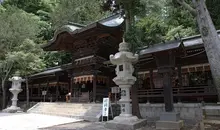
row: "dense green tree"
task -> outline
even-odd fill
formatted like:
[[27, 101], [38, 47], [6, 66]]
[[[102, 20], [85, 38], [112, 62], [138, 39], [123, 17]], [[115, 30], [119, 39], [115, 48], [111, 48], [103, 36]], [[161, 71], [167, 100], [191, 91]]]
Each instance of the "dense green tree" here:
[[9, 6], [5, 8], [5, 10], [0, 13], [0, 22], [2, 27], [0, 29], [0, 40], [1, 50], [2, 52], [0, 56], [0, 73], [1, 83], [3, 95], [3, 100], [2, 105], [3, 103], [3, 108], [5, 108], [5, 103], [6, 93], [5, 82], [8, 78], [13, 70], [15, 64], [18, 63], [19, 55], [17, 55], [19, 50], [18, 49], [19, 46], [23, 43], [25, 39], [30, 38], [28, 39], [36, 40], [38, 34], [40, 30], [38, 24], [40, 19], [34, 15], [33, 14], [29, 14], [15, 7], [9, 7]]
[[57, 28], [65, 24], [69, 24], [67, 23], [72, 22], [83, 24], [87, 24], [95, 21], [102, 18], [107, 14], [105, 13], [103, 13], [100, 7], [101, 7], [101, 1], [99, 0], [62, 0], [58, 0], [59, 2], [57, 3], [59, 3], [54, 10], [51, 15], [51, 20], [53, 27]]
[[3, 5], [4, 6], [14, 6], [27, 12], [27, 13], [31, 13], [38, 14], [38, 11], [41, 10], [47, 12], [51, 12], [53, 8], [56, 4], [55, 0], [4, 0]]
[[29, 107], [29, 90], [28, 79], [28, 75], [32, 74], [41, 70], [44, 69], [45, 65], [42, 59], [43, 50], [41, 48], [39, 44], [34, 43], [34, 41], [29, 39], [25, 39], [21, 45], [16, 48], [16, 55], [18, 58], [14, 68], [20, 72], [21, 76], [24, 76], [26, 80], [26, 92], [27, 98], [26, 96], [27, 107]]
[[206, 4], [209, 11], [214, 24], [216, 28], [216, 29], [220, 29], [220, 7], [219, 9], [220, 5], [220, 1], [218, 0], [206, 0]]

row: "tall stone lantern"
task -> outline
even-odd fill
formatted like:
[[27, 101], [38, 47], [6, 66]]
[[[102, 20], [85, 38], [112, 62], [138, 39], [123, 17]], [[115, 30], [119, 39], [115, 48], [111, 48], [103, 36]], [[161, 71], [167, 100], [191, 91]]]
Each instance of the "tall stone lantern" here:
[[17, 98], [19, 93], [22, 91], [21, 87], [21, 83], [25, 81], [25, 80], [20, 77], [18, 72], [16, 72], [12, 78], [8, 78], [10, 79], [8, 80], [12, 82], [12, 87], [8, 90], [13, 94], [13, 98], [11, 99], [12, 103], [12, 104], [11, 106], [4, 110], [2, 111], [7, 112], [16, 112], [20, 110], [21, 110], [21, 108], [17, 106], [17, 104], [18, 98]]
[[[130, 97], [130, 89], [135, 82], [137, 78], [132, 75], [134, 71], [133, 63], [137, 62], [138, 60], [138, 54], [134, 54], [131, 52], [129, 52], [128, 43], [126, 43], [123, 39], [123, 42], [119, 44], [119, 52], [114, 55], [110, 55], [110, 60], [112, 64], [116, 65], [116, 67], [115, 71], [117, 76], [112, 80], [121, 88], [121, 98], [119, 101], [119, 102], [121, 106], [121, 113], [119, 116], [115, 117], [113, 121], [110, 121], [106, 123], [106, 127], [110, 128], [123, 130], [124, 129], [137, 129], [137, 128], [142, 126], [146, 121], [142, 122], [144, 121], [137, 118], [137, 117], [132, 115], [131, 103], [132, 101]], [[138, 124], [140, 125], [135, 125]]]

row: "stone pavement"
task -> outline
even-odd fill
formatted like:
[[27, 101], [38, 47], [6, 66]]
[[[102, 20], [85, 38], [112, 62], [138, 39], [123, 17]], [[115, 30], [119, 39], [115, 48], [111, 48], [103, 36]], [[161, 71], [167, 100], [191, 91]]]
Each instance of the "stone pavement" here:
[[[80, 121], [82, 122], [77, 122], [64, 124], [50, 127], [39, 129], [42, 130], [110, 130], [112, 129], [108, 129], [104, 127], [105, 123], [106, 122], [101, 123], [103, 122], [90, 122]], [[148, 121], [148, 123], [146, 127], [139, 129], [137, 130], [156, 130], [155, 123], [155, 121]], [[195, 129], [195, 124], [189, 124], [191, 123], [187, 121], [187, 125], [186, 123], [185, 126], [183, 130], [198, 130], [200, 129]], [[211, 129], [214, 130], [216, 129]]]
[[71, 118], [54, 116], [44, 115], [39, 114], [35, 114], [29, 113], [31, 114], [21, 113], [12, 114], [10, 113], [0, 113], [0, 130], [36, 130], [40, 128], [50, 127], [51, 126], [63, 124], [77, 122], [82, 120], [80, 120]]

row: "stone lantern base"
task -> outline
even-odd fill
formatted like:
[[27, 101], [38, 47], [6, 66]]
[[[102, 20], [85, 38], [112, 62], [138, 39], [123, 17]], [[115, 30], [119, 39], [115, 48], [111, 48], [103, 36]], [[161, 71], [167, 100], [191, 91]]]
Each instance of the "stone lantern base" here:
[[127, 117], [118, 116], [114, 118], [115, 119], [107, 122], [106, 121], [105, 127], [110, 129], [121, 130], [135, 130], [143, 127], [147, 125], [147, 120], [145, 119], [139, 119], [135, 116]]
[[13, 106], [11, 106], [7, 108], [1, 111], [8, 113], [11, 113], [22, 112], [22, 109], [19, 107]]

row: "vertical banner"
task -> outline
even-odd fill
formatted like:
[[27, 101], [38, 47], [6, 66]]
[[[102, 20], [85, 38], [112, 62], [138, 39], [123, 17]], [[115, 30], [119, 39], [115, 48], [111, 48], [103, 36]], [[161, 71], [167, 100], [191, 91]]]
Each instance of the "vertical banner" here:
[[109, 98], [103, 98], [103, 103], [102, 112], [102, 116], [107, 116], [108, 118], [109, 110]]

